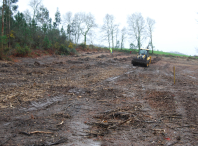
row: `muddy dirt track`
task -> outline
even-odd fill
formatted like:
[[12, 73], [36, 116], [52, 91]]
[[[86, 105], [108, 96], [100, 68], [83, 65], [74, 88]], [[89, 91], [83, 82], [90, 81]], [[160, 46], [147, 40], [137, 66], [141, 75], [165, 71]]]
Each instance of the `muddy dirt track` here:
[[[85, 53], [78, 56], [47, 56], [36, 59], [28, 58], [21, 58], [19, 63], [5, 62], [0, 62], [0, 145], [14, 145], [39, 146], [43, 145], [94, 146], [156, 146], [160, 145], [171, 146], [193, 146], [198, 145], [198, 98], [197, 94], [198, 82], [198, 60], [184, 58], [162, 57], [152, 57], [153, 61], [149, 68], [131, 66], [132, 54], [116, 53], [112, 54], [106, 53], [91, 53]], [[173, 84], [173, 66], [176, 66], [176, 84]]]

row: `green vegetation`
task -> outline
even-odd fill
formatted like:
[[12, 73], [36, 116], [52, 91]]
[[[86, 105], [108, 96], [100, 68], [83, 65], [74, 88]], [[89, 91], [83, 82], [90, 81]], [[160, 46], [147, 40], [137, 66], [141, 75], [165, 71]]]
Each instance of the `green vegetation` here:
[[[180, 54], [171, 53], [160, 51], [153, 51], [154, 56], [155, 55], [159, 55], [170, 56], [179, 56], [190, 57], [188, 55], [184, 55]], [[151, 51], [148, 52], [153, 53]]]
[[[157, 55], [168, 56], [178, 56], [189, 57], [191, 56], [179, 54], [171, 53], [160, 51], [153, 51], [153, 54], [152, 54], [152, 50], [149, 51], [150, 55]], [[137, 54], [138, 53], [138, 49], [125, 49], [127, 48], [123, 49], [121, 49], [115, 48], [117, 49], [113, 49], [113, 51], [123, 52], [130, 53], [131, 51], [131, 54]], [[104, 48], [107, 49], [109, 48]]]
[[23, 56], [28, 55], [29, 52], [30, 54], [30, 48], [28, 46], [22, 47], [18, 44], [16, 46], [16, 56]]
[[63, 55], [69, 55], [70, 53], [70, 49], [66, 47], [63, 45], [61, 45], [59, 49], [56, 53], [56, 54]]
[[69, 54], [76, 54], [75, 46], [73, 43], [73, 41], [68, 39], [68, 36], [62, 26], [61, 30], [59, 27], [61, 23], [61, 15], [58, 9], [55, 14], [55, 21], [53, 22], [49, 15], [49, 11], [45, 7], [41, 5], [38, 10], [37, 9], [32, 17], [30, 14], [18, 12], [17, 11], [18, 6], [16, 4], [18, 0], [7, 1], [3, 0], [3, 5], [2, 3], [1, 9], [4, 13], [0, 13], [0, 19], [5, 21], [0, 21], [0, 29], [4, 31], [0, 31], [0, 59], [6, 59], [9, 55], [24, 56], [28, 55], [32, 49], [37, 49], [56, 52], [56, 53], [64, 55]]

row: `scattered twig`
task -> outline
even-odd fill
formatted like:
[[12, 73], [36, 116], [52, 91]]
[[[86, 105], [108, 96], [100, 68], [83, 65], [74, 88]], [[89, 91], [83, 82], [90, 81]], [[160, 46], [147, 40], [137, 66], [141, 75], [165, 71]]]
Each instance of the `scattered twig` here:
[[165, 133], [165, 129], [153, 129], [153, 130], [155, 134], [158, 133], [162, 133], [160, 134]]
[[123, 124], [127, 122], [129, 122], [133, 119], [131, 118], [128, 119], [124, 121], [109, 127], [108, 128], [108, 129], [112, 129]]
[[57, 124], [57, 126], [60, 126], [64, 124], [64, 121], [60, 122], [62, 123]]
[[157, 121], [143, 121], [146, 123], [160, 123]]
[[30, 134], [40, 134], [38, 133], [47, 134], [54, 134], [51, 132], [39, 131], [32, 131], [34, 132], [30, 132]]
[[20, 131], [19, 134], [21, 134], [29, 136], [32, 134], [26, 132]]
[[33, 134], [54, 134], [52, 132], [38, 131], [34, 131], [29, 133], [27, 132], [20, 131], [19, 134], [23, 134], [29, 136], [31, 136]]

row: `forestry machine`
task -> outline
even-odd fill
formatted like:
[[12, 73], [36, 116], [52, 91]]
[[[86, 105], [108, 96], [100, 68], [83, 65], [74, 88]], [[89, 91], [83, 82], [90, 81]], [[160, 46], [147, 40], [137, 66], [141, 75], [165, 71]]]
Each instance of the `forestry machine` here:
[[132, 65], [133, 63], [133, 66], [140, 65], [144, 65], [142, 66], [148, 67], [150, 65], [151, 61], [151, 56], [149, 56], [149, 49], [140, 49], [139, 51], [139, 55], [138, 53], [137, 57], [133, 58], [131, 62]]

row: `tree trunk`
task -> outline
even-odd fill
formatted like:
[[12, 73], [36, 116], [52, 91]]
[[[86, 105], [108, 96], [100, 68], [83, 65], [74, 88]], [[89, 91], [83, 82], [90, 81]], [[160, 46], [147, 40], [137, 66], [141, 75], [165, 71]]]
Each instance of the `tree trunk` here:
[[121, 47], [121, 51], [123, 47], [123, 38], [124, 38], [122, 34], [122, 36]]
[[70, 32], [71, 34], [70, 29], [70, 25], [68, 25], [69, 33], [69, 42], [70, 40]]
[[151, 37], [151, 41], [152, 53], [153, 55], [153, 47], [152, 38], [152, 34]]
[[78, 30], [77, 35], [77, 43], [78, 43], [80, 35], [80, 26], [78, 26], [78, 29], [77, 32]]
[[75, 36], [75, 44], [77, 44], [76, 37], [76, 33]]
[[4, 29], [4, 4], [5, 0], [3, 0], [2, 11], [2, 39], [1, 37], [2, 43], [1, 41], [2, 45], [0, 49], [0, 59], [2, 59], [3, 55], [3, 43]]
[[110, 50], [110, 35], [108, 30], [108, 38], [109, 48]]
[[79, 40], [79, 32], [77, 35], [77, 44]]
[[79, 33], [77, 33], [76, 44], [78, 44], [79, 37]]
[[8, 33], [8, 16], [9, 14], [7, 6], [7, 0], [5, 0], [6, 7], [5, 12], [6, 12], [5, 15], [6, 22], [4, 23], [6, 23], [5, 28], [6, 29], [5, 33], [6, 37]]
[[4, 1], [6, 0], [3, 0], [2, 15], [2, 37], [4, 34]]
[[9, 27], [8, 31], [9, 37], [8, 47], [10, 48], [10, 20], [11, 15], [10, 11], [11, 13], [10, 4], [10, 0], [9, 1]]
[[140, 37], [138, 35], [138, 47], [140, 51]]
[[84, 39], [84, 43], [86, 46], [86, 34], [85, 32]]
[[113, 40], [114, 42], [113, 37], [113, 29], [112, 31], [112, 50], [114, 47], [114, 43]]
[[117, 44], [117, 38], [118, 32], [116, 32], [116, 49], [118, 47]]

